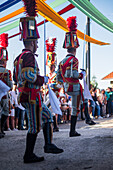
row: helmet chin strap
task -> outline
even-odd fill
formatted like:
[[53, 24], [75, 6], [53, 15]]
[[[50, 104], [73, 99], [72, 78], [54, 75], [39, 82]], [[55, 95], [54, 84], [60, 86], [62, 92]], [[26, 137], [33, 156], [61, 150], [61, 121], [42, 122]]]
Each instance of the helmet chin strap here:
[[33, 54], [37, 57], [38, 57], [38, 54]]

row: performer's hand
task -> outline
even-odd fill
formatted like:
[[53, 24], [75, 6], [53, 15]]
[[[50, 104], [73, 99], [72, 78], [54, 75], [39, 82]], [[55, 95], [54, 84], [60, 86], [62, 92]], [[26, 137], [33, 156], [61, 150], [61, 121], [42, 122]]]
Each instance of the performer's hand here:
[[84, 78], [86, 76], [86, 72], [84, 71], [81, 72], [83, 75]]
[[54, 84], [50, 83], [49, 84], [49, 85], [52, 89], [54, 86]]
[[49, 86], [45, 85], [45, 89], [48, 89], [48, 87]]
[[58, 88], [62, 88], [63, 86], [59, 84], [58, 83], [56, 87]]
[[48, 76], [44, 76], [44, 83], [48, 83], [48, 81], [49, 77]]

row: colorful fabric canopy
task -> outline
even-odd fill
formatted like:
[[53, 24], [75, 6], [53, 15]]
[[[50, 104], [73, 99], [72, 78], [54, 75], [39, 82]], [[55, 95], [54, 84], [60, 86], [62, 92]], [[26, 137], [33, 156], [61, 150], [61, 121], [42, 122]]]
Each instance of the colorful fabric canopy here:
[[16, 16], [24, 12], [25, 11], [24, 7], [23, 7], [19, 9], [1, 18], [0, 19], [0, 23], [1, 23]]
[[[71, 4], [69, 5], [58, 12], [59, 15], [61, 15], [74, 8], [76, 7]], [[7, 38], [12, 38], [20, 34], [21, 33], [16, 33], [18, 34], [15, 34]], [[43, 24], [44, 24], [44, 20], [43, 22], [42, 20], [41, 22], [36, 25], [39, 26]], [[45, 23], [47, 22], [49, 21], [47, 20], [46, 18]], [[18, 20], [18, 22], [19, 22], [19, 21]], [[7, 28], [6, 27], [6, 29], [7, 29]]]
[[0, 34], [1, 34], [10, 30], [19, 26], [19, 20], [18, 20], [14, 22], [1, 28], [0, 29]]
[[69, 0], [69, 2], [70, 2], [74, 5], [81, 11], [90, 18], [98, 24], [105, 28], [106, 29], [113, 33], [113, 23], [107, 18], [98, 10], [95, 8], [95, 7], [90, 1], [86, 0]]
[[[1, 28], [0, 29], [0, 34], [1, 34], [10, 30], [17, 27], [18, 25], [19, 27], [19, 21], [19, 20], [12, 23]], [[75, 8], [75, 6], [71, 4], [69, 5], [58, 12], [59, 15], [61, 15], [65, 13], [74, 8]], [[45, 22], [40, 22], [38, 25], [37, 23], [37, 26], [42, 25], [44, 23]], [[52, 4], [53, 4], [53, 3], [52, 2]], [[41, 23], [43, 23], [41, 24], [40, 24]]]
[[56, 0], [54, 1], [50, 4], [48, 5], [51, 6], [53, 8], [54, 8], [61, 5], [69, 0]]
[[1, 12], [12, 6], [21, 1], [22, 0], [7, 0], [7, 1], [0, 5], [0, 10]]
[[[37, 7], [38, 13], [48, 20], [49, 21], [56, 25], [57, 26], [67, 32], [68, 32], [68, 30], [66, 22], [60, 15], [56, 12], [47, 4], [42, 0], [37, 0], [37, 5], [38, 3]], [[0, 21], [1, 22], [5, 21], [24, 12], [25, 11], [24, 7], [23, 7], [19, 9], [6, 16], [1, 18]], [[94, 39], [90, 37], [87, 35], [85, 35], [85, 40], [92, 43], [102, 45], [107, 45], [110, 43], [105, 43]], [[78, 37], [82, 39], [83, 41], [84, 39], [84, 34], [78, 30], [77, 29], [77, 33]]]
[[56, 12], [47, 4], [42, 0], [36, 0], [37, 4], [37, 9], [39, 14], [45, 18], [52, 23], [65, 31], [67, 31], [67, 26], [65, 20]]

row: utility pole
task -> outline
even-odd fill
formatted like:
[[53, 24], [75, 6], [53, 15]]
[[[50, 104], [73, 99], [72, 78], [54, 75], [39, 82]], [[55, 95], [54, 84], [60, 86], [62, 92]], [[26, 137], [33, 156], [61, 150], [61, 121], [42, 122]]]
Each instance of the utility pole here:
[[[87, 45], [86, 56], [86, 70], [87, 74], [86, 81], [88, 87], [90, 90], [90, 68], [91, 70], [90, 65], [90, 43], [88, 42], [85, 44]], [[90, 19], [91, 18], [87, 17], [87, 22], [86, 29], [86, 33], [89, 37], [90, 35]], [[89, 1], [90, 1], [91, 0], [89, 0]]]
[[44, 20], [44, 76], [46, 76], [46, 43], [45, 45], [46, 37], [46, 29], [45, 18]]
[[[45, 18], [44, 20], [44, 76], [46, 76], [46, 43], [45, 45], [46, 37], [46, 29]], [[46, 84], [43, 86], [45, 86], [44, 89], [44, 103], [46, 100]]]

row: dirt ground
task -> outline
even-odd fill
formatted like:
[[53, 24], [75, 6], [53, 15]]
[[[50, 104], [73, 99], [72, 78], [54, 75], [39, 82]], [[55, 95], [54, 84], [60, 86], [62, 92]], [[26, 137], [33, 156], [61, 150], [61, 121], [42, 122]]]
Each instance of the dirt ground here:
[[77, 124], [77, 131], [82, 134], [81, 135], [80, 137], [76, 137], [72, 138], [69, 137], [69, 124], [63, 124], [59, 126], [60, 128], [60, 132], [58, 132], [54, 133], [54, 137], [53, 142], [54, 143], [59, 147], [64, 149], [64, 152], [60, 154], [55, 155], [53, 154], [46, 154], [43, 149], [44, 143], [43, 135], [42, 130], [39, 134], [35, 147], [35, 153], [40, 156], [44, 156], [45, 160], [43, 162], [30, 164], [24, 164], [23, 161], [23, 156], [25, 148], [25, 142], [27, 131], [23, 131], [13, 132], [6, 131], [6, 135], [4, 138], [0, 139], [0, 170], [82, 170], [86, 169], [95, 170], [113, 170], [113, 117], [110, 118], [105, 118], [102, 120], [96, 120], [97, 125], [91, 126], [87, 125], [84, 121], [78, 121]]

